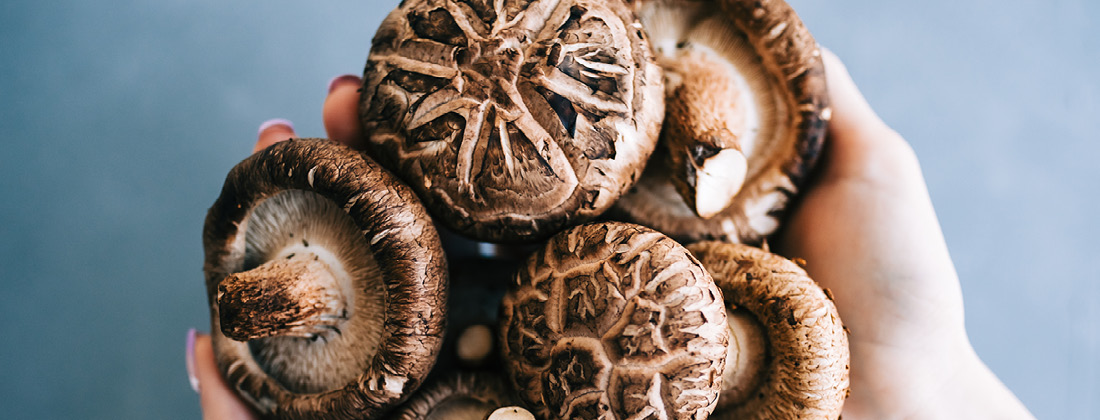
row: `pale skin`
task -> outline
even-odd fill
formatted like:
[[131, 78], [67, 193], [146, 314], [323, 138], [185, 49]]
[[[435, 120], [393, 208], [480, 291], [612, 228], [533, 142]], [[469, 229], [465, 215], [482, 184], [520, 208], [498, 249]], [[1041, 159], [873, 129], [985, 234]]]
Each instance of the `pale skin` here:
[[[937, 220], [917, 158], [909, 144], [878, 117], [864, 99], [842, 63], [831, 52], [823, 52], [833, 112], [826, 147], [818, 172], [772, 247], [784, 256], [804, 259], [809, 275], [831, 291], [842, 319], [850, 331], [851, 361], [851, 393], [843, 409], [843, 419], [1032, 419], [1032, 415], [975, 354], [965, 330], [960, 283]], [[256, 416], [229, 390], [215, 366], [209, 336], [201, 335], [194, 341], [195, 373], [205, 419], [250, 419]], [[335, 80], [323, 108], [323, 120], [329, 139], [355, 145], [362, 134], [357, 118], [358, 80], [352, 76]], [[290, 126], [271, 125], [260, 133], [254, 151], [297, 135]]]

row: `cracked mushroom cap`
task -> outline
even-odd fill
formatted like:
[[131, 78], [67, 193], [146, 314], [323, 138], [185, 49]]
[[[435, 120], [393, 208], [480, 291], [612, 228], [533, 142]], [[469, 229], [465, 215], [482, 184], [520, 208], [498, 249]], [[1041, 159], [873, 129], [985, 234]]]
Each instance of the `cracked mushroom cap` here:
[[501, 378], [495, 374], [482, 371], [452, 371], [427, 383], [389, 417], [393, 420], [522, 420], [524, 414], [531, 416], [525, 409], [514, 407], [514, 400], [508, 393]]
[[653, 230], [635, 225], [614, 222], [582, 225], [553, 236], [543, 250], [536, 252], [518, 272], [502, 303], [501, 336], [502, 352], [514, 386], [523, 402], [541, 419], [634, 419], [638, 418], [699, 419], [710, 415], [717, 402], [727, 350], [726, 316], [720, 292], [701, 265], [680, 244]]
[[714, 419], [838, 419], [849, 388], [849, 350], [847, 336], [830, 296], [810, 278], [802, 268], [787, 259], [750, 246], [717, 242], [702, 242], [687, 246], [712, 275], [715, 282], [722, 290], [727, 307], [730, 332], [730, 346], [723, 376], [723, 388]]
[[798, 191], [819, 154], [830, 115], [819, 48], [793, 10], [781, 0], [750, 1], [746, 0], [637, 0], [633, 3], [665, 72], [666, 115], [656, 158], [636, 186], [615, 205], [615, 217], [655, 228], [681, 241], [715, 239], [756, 244], [777, 229], [783, 208]]
[[406, 0], [383, 21], [374, 39], [365, 70], [360, 116], [369, 135], [365, 147], [378, 161], [398, 174], [420, 195], [428, 209], [447, 226], [474, 239], [498, 242], [535, 241], [602, 214], [640, 175], [655, 146], [664, 109], [660, 70], [634, 16], [623, 0]]
[[248, 157], [229, 172], [220, 196], [208, 212], [204, 228], [205, 276], [212, 321], [212, 337], [218, 364], [229, 385], [266, 418], [375, 418], [417, 388], [433, 365], [443, 337], [447, 288], [446, 262], [439, 237], [413, 192], [369, 158], [337, 143], [318, 139], [296, 139], [279, 143]]

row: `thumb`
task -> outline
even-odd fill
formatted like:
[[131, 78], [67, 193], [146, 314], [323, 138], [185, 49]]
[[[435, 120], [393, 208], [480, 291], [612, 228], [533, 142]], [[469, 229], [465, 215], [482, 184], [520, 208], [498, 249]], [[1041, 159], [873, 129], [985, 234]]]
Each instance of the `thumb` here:
[[188, 369], [192, 385], [199, 394], [204, 419], [211, 420], [251, 420], [257, 418], [252, 412], [236, 395], [225, 382], [217, 368], [210, 337], [205, 334], [198, 334], [192, 329], [188, 334], [188, 350], [187, 355]]
[[856, 85], [843, 62], [830, 50], [821, 48], [832, 111], [830, 126], [832, 137], [846, 137], [871, 130], [880, 130], [887, 129], [886, 125], [874, 111]]

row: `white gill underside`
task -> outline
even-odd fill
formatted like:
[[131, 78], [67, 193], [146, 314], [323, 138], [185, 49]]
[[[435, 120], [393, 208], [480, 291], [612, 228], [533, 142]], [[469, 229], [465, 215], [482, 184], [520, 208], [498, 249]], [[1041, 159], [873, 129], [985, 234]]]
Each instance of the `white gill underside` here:
[[329, 266], [348, 300], [348, 320], [337, 326], [339, 330], [321, 334], [315, 338], [275, 337], [249, 341], [249, 345], [258, 364], [284, 387], [294, 392], [315, 393], [341, 388], [364, 372], [375, 354], [382, 336], [382, 321], [385, 307], [383, 279], [366, 241], [356, 224], [336, 203], [315, 193], [301, 190], [292, 190], [279, 193], [263, 201], [252, 210], [244, 223], [246, 239], [245, 271], [274, 258], [284, 258], [293, 253], [314, 253]]
[[[743, 108], [745, 129], [742, 136], [738, 138], [748, 163], [748, 172], [745, 179], [748, 183], [764, 170], [770, 161], [769, 157], [776, 153], [787, 133], [786, 121], [777, 117], [787, 115], [785, 103], [776, 87], [776, 83], [752, 45], [733, 23], [723, 16], [717, 5], [710, 2], [697, 2], [685, 1], [672, 4], [652, 0], [639, 10], [639, 17], [648, 34], [660, 60], [675, 60], [687, 47], [714, 57], [716, 62], [729, 67], [740, 96], [739, 103], [752, 104]], [[666, 89], [674, 88], [681, 78], [688, 75], [671, 74], [666, 77]]]

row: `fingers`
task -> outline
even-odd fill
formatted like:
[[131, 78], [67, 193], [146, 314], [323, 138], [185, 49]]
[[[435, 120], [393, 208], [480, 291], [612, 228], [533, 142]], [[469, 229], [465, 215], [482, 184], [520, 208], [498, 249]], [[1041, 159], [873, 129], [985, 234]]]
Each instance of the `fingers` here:
[[[362, 130], [358, 115], [358, 107], [360, 94], [361, 78], [355, 75], [347, 74], [335, 78], [330, 82], [327, 96], [324, 102], [322, 114], [323, 122], [329, 139], [354, 147], [361, 146]], [[261, 124], [253, 153], [264, 149], [274, 144], [297, 136], [292, 123], [284, 119], [272, 119]]]
[[253, 153], [264, 149], [278, 142], [287, 140], [296, 137], [293, 125], [290, 121], [283, 119], [273, 119], [262, 123], [258, 131], [258, 139], [253, 149]]
[[213, 420], [248, 420], [257, 418], [249, 408], [241, 402], [225, 382], [217, 368], [210, 337], [204, 334], [196, 334], [192, 329], [188, 335], [188, 369], [192, 387], [196, 389], [199, 394], [204, 419]]
[[847, 133], [852, 133], [874, 129], [881, 130], [887, 127], [869, 105], [851, 77], [846, 67], [832, 51], [822, 48], [822, 52], [832, 112], [832, 118], [830, 122], [831, 131]]
[[335, 77], [329, 84], [329, 92], [323, 106], [323, 121], [328, 137], [335, 141], [355, 147], [361, 146], [362, 130], [358, 115], [358, 108], [362, 81], [360, 77], [350, 74]]

